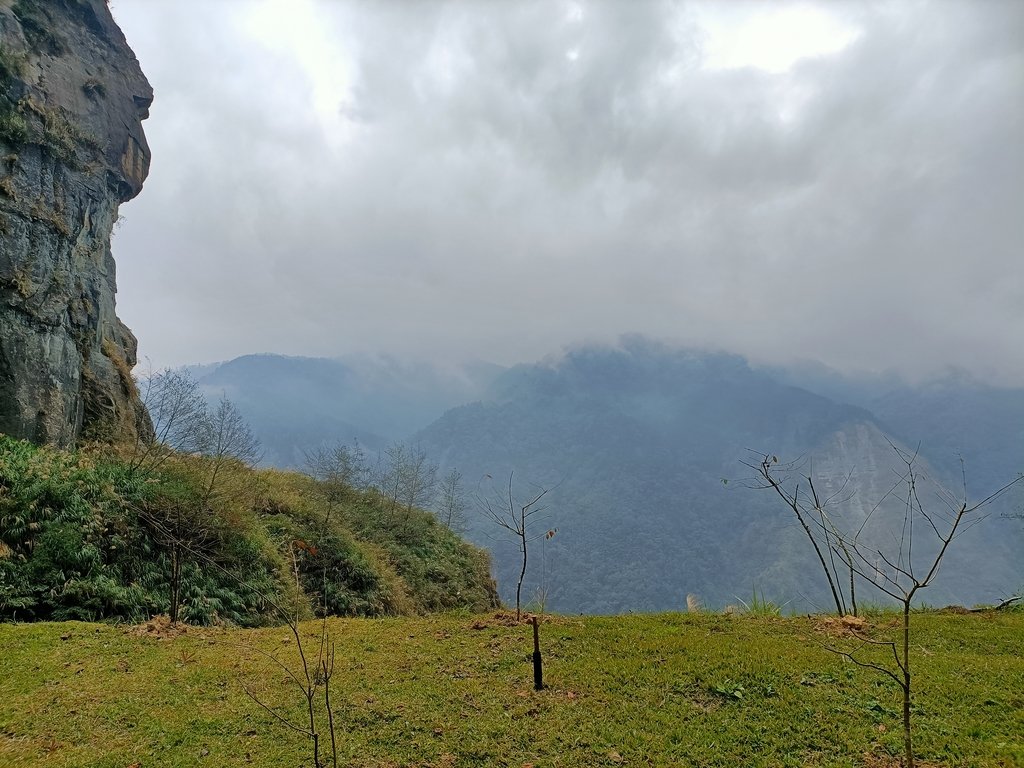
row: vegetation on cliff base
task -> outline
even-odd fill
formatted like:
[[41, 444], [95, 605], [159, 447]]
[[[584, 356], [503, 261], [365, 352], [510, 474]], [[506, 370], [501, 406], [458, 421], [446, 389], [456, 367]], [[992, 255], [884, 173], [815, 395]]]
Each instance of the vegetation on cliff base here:
[[342, 500], [327, 498], [318, 482], [299, 474], [249, 469], [234, 461], [219, 467], [215, 488], [210, 488], [210, 458], [175, 453], [157, 468], [144, 471], [106, 449], [63, 452], [0, 436], [0, 620], [140, 621], [169, 610], [172, 584], [180, 590], [181, 618], [198, 625], [225, 622], [246, 626], [276, 623], [291, 567], [291, 552], [296, 551], [307, 611], [324, 604], [328, 613], [355, 616], [397, 615], [458, 608], [482, 610], [495, 604], [487, 555], [457, 538], [425, 512], [417, 510], [393, 523], [376, 493], [352, 491]]

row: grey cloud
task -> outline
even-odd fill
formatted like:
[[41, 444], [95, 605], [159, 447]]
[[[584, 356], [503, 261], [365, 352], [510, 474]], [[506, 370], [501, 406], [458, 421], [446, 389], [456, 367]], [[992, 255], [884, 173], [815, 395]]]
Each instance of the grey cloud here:
[[580, 20], [558, 3], [318, 3], [318, 19], [355, 63], [353, 94], [337, 109], [350, 120], [351, 138], [338, 150], [308, 107], [313, 85], [294, 59], [259, 47], [238, 30], [250, 3], [119, 2], [114, 8], [158, 93], [147, 131], [154, 149], [153, 173], [114, 244], [121, 274], [121, 310], [148, 353], [168, 363], [212, 359], [261, 350], [321, 355], [363, 350], [405, 354], [485, 357], [505, 362], [538, 357], [565, 343], [634, 331], [726, 348], [768, 361], [813, 357], [839, 368], [898, 369], [911, 376], [958, 364], [1004, 381], [1024, 382], [1024, 291], [1017, 263], [1024, 234], [1019, 214], [1024, 184], [1024, 62], [1021, 5], [1014, 3], [826, 4], [860, 29], [859, 38], [840, 54], [801, 61], [787, 74], [700, 68], [703, 37], [689, 6], [672, 3], [583, 3]]

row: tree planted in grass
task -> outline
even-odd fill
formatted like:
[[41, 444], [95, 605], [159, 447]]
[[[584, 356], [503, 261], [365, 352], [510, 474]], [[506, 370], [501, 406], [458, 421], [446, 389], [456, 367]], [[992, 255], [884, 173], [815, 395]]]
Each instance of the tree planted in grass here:
[[187, 372], [167, 369], [144, 377], [139, 389], [154, 426], [153, 440], [137, 441], [129, 461], [130, 470], [153, 478], [156, 471], [175, 454], [199, 454], [203, 457], [187, 468], [178, 466], [179, 482], [164, 487], [154, 498], [138, 507], [137, 512], [166, 549], [169, 562], [169, 612], [172, 623], [177, 623], [182, 600], [183, 571], [188, 562], [215, 550], [222, 526], [214, 507], [225, 476], [232, 465], [255, 466], [261, 455], [259, 442], [236, 406], [224, 394], [212, 410], [207, 404], [196, 382]]
[[[829, 586], [835, 604], [837, 615], [841, 617], [850, 613], [857, 616], [856, 587], [851, 555], [842, 538], [836, 538], [828, 509], [849, 499], [845, 492], [851, 475], [846, 477], [841, 487], [836, 493], [824, 498], [819, 495], [811, 475], [799, 475], [803, 465], [800, 461], [780, 462], [777, 456], [769, 454], [754, 454], [756, 460], [740, 462], [755, 472], [754, 478], [746, 481], [747, 487], [759, 490], [773, 490], [794, 514], [811, 545]], [[843, 575], [848, 580], [849, 604], [836, 558], [836, 550], [845, 570]]]
[[[314, 768], [338, 768], [337, 735], [331, 700], [331, 688], [335, 667], [335, 643], [327, 626], [327, 612], [324, 608], [316, 652], [306, 646], [300, 631], [301, 609], [305, 602], [300, 579], [299, 556], [316, 554], [315, 548], [302, 540], [294, 540], [290, 546], [291, 566], [294, 579], [294, 604], [287, 609], [277, 606], [295, 642], [298, 664], [293, 667], [280, 660], [276, 655], [255, 647], [251, 648], [282, 670], [301, 693], [304, 703], [304, 718], [297, 722], [266, 703], [249, 687], [243, 684], [245, 694], [283, 726], [309, 739]], [[329, 763], [323, 740], [329, 738]]]
[[232, 464], [238, 464], [251, 468], [255, 466], [263, 456], [259, 441], [238, 409], [226, 396], [222, 395], [217, 407], [205, 415], [200, 432], [199, 450], [207, 460], [204, 464], [206, 469], [206, 477], [203, 503], [207, 505], [217, 489], [218, 481], [225, 469]]
[[513, 479], [514, 473], [510, 473], [507, 490], [507, 497], [493, 499], [481, 498], [481, 505], [485, 514], [494, 524], [515, 536], [521, 557], [521, 568], [516, 590], [516, 612], [517, 622], [521, 617], [521, 592], [528, 564], [528, 544], [535, 539], [545, 536], [546, 531], [532, 536], [528, 532], [528, 524], [534, 516], [546, 510], [546, 506], [540, 504], [541, 500], [548, 494], [550, 489], [541, 487], [535, 487], [535, 493], [524, 503], [513, 496]]
[[378, 458], [376, 466], [370, 472], [370, 484], [378, 489], [388, 508], [389, 515], [393, 523], [397, 511], [404, 511], [406, 525], [414, 508], [425, 508], [430, 506], [435, 494], [437, 465], [430, 461], [425, 451], [419, 445], [408, 445], [396, 442], [390, 445]]
[[[883, 646], [892, 651], [893, 667], [858, 659], [857, 653], [828, 648], [858, 665], [876, 670], [895, 681], [902, 693], [902, 716], [905, 766], [914, 767], [911, 721], [912, 682], [910, 645], [911, 631], [911, 605], [918, 592], [931, 585], [952, 542], [957, 536], [983, 519], [978, 513], [1020, 479], [1007, 484], [979, 502], [969, 505], [965, 477], [962, 497], [957, 498], [939, 487], [939, 497], [946, 507], [944, 511], [929, 510], [922, 501], [920, 486], [923, 478], [916, 466], [917, 454], [908, 452], [890, 444], [904, 465], [904, 469], [890, 492], [897, 493], [902, 489], [901, 497], [904, 501], [903, 525], [896, 546], [888, 551], [861, 543], [860, 535], [868, 521], [852, 537], [840, 533], [833, 528], [833, 550], [842, 545], [844, 551], [852, 554], [850, 566], [854, 573], [870, 582], [874, 587], [899, 602], [902, 612], [901, 642], [875, 640], [864, 637], [860, 638], [863, 644]], [[931, 554], [916, 564], [914, 553], [915, 527], [933, 538]], [[918, 553], [923, 542], [917, 541]]]
[[206, 508], [202, 501], [202, 492], [187, 475], [161, 484], [159, 490], [136, 509], [139, 518], [150, 528], [156, 541], [165, 548], [168, 560], [169, 617], [172, 625], [178, 623], [182, 600], [183, 573], [187, 562], [208, 557], [217, 551], [221, 532], [221, 521]]
[[[786, 494], [773, 469], [779, 461], [774, 457], [765, 457], [757, 468], [767, 488], [774, 488], [801, 519], [805, 531], [815, 544], [820, 539], [827, 543], [829, 557], [840, 557], [851, 572], [851, 591], [854, 578], [859, 577], [901, 605], [902, 622], [898, 641], [872, 639], [857, 632], [853, 634], [861, 643], [860, 648], [850, 651], [828, 647], [833, 652], [862, 667], [873, 669], [894, 681], [902, 692], [903, 761], [906, 768], [914, 768], [914, 760], [911, 724], [913, 689], [911, 666], [911, 606], [918, 593], [932, 584], [954, 539], [985, 518], [979, 512], [1023, 478], [1018, 477], [977, 503], [969, 504], [965, 474], [962, 494], [959, 498], [940, 486], [933, 486], [941, 509], [931, 508], [922, 501], [924, 477], [917, 466], [917, 455], [889, 443], [903, 467], [892, 486], [853, 534], [841, 530], [834, 515], [827, 514], [809, 479], [807, 480], [817, 517], [810, 517], [800, 503], [798, 493]], [[892, 532], [893, 545], [887, 548], [868, 543], [863, 539], [874, 515], [888, 497], [900, 498], [903, 511], [900, 529]], [[882, 647], [891, 652], [891, 664], [865, 660], [859, 656], [867, 646]], [[825, 554], [816, 546], [820, 561], [828, 574], [834, 574], [826, 564]], [[830, 579], [838, 606], [840, 591]], [[931, 543], [922, 540], [922, 530]]]
[[142, 401], [150, 417], [153, 427], [153, 435], [147, 436], [140, 431], [128, 463], [132, 470], [150, 471], [157, 468], [176, 452], [189, 453], [200, 451], [208, 415], [206, 402], [197, 383], [185, 370], [164, 369], [156, 372], [150, 372], [136, 380]]
[[323, 445], [304, 451], [305, 467], [308, 474], [320, 482], [325, 489], [340, 497], [353, 490], [366, 490], [370, 481], [370, 469], [367, 464], [365, 453], [356, 439], [351, 446], [339, 442], [331, 446]]

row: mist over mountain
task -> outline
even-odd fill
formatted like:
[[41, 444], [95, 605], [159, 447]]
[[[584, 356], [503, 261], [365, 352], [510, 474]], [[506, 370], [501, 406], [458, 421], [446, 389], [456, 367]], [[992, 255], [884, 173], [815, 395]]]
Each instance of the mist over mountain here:
[[[549, 610], [592, 612], [677, 609], [692, 592], [714, 607], [750, 599], [754, 591], [794, 610], [828, 607], [829, 595], [804, 535], [790, 512], [773, 494], [744, 487], [751, 472], [740, 463], [762, 452], [803, 461], [799, 473], [813, 476], [823, 494], [840, 493], [842, 519], [853, 527], [873, 513], [873, 540], [883, 547], [902, 519], [901, 500], [892, 496], [873, 512], [892, 486], [902, 463], [889, 443], [920, 451], [919, 467], [927, 484], [927, 503], [939, 506], [941, 489], [962, 490], [959, 454], [965, 459], [970, 499], [975, 501], [1024, 470], [1024, 391], [986, 387], [960, 375], [916, 387], [888, 378], [852, 380], [825, 370], [758, 369], [737, 355], [673, 347], [641, 337], [626, 337], [616, 346], [579, 346], [541, 362], [504, 369], [486, 365], [453, 373], [420, 366], [255, 355], [227, 362], [200, 378], [204, 390], [236, 399], [267, 448], [267, 463], [301, 465], [302, 449], [319, 443], [359, 441], [372, 452], [392, 439], [420, 445], [443, 469], [458, 468], [470, 500], [467, 537], [492, 549], [500, 590], [507, 601], [512, 596], [520, 563], [515, 543], [481, 513], [483, 502], [501, 503], [511, 474], [516, 498], [547, 488], [547, 510], [535, 519], [536, 533], [557, 528], [554, 538], [534, 541], [524, 595], [544, 598]], [[1019, 491], [991, 509], [989, 518], [957, 540], [927, 601], [970, 603], [1000, 598], [1024, 582], [1022, 525], [999, 516], [1021, 504]], [[879, 599], [865, 588], [861, 599]]]
[[898, 387], [873, 399], [868, 405], [888, 427], [892, 434], [912, 445], [919, 441], [935, 463], [955, 475], [960, 472], [959, 459], [963, 458], [971, 495], [975, 496], [1024, 470], [1024, 391], [1018, 389], [996, 388], [959, 374], [952, 375], [916, 388]]
[[377, 451], [393, 440], [403, 440], [444, 413], [448, 409], [479, 397], [503, 367], [477, 361], [456, 368], [444, 369], [424, 364], [406, 364], [387, 358], [354, 357], [339, 359], [299, 357], [256, 353], [211, 366], [199, 366], [191, 369], [206, 397], [214, 400], [224, 394], [242, 410], [264, 447], [264, 463], [282, 467], [302, 467], [305, 451], [320, 444], [358, 441], [368, 449]]
[[920, 445], [931, 461], [949, 476], [961, 476], [960, 458], [968, 475], [970, 495], [995, 487], [1024, 470], [1024, 389], [992, 386], [962, 369], [950, 369], [946, 374], [915, 385], [908, 384], [893, 373], [875, 376], [844, 376], [819, 364], [806, 364], [798, 367], [770, 369], [770, 373], [780, 381], [801, 386], [831, 399], [855, 404], [873, 413], [893, 437], [912, 447]]

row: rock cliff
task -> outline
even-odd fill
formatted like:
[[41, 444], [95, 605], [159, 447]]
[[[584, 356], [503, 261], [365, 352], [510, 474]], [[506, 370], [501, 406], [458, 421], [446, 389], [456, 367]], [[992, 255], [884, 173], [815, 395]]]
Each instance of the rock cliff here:
[[152, 100], [152, 89], [103, 0], [0, 0], [0, 433], [67, 447], [80, 438], [104, 440], [129, 439], [152, 430], [129, 373], [136, 360], [136, 338], [115, 314], [115, 264], [109, 247], [119, 205], [138, 194], [149, 170], [150, 152], [141, 126]]

